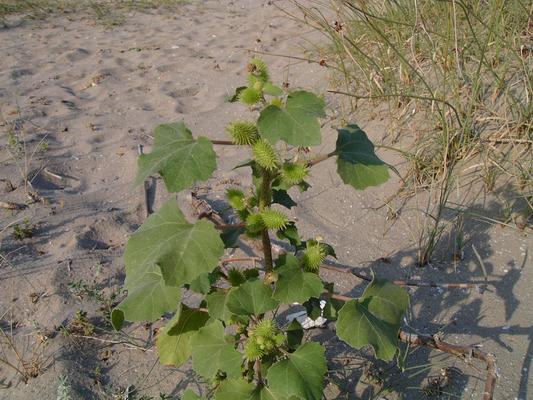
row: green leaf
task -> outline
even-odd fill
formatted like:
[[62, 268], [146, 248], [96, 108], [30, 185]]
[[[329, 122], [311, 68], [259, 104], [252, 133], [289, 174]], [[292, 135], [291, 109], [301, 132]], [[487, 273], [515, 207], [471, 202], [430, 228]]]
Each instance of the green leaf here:
[[238, 287], [231, 290], [228, 296], [227, 306], [230, 312], [239, 315], [255, 315], [264, 313], [277, 307], [278, 302], [272, 298], [272, 289], [260, 280], [250, 280]]
[[215, 395], [215, 400], [276, 400], [266, 387], [257, 386], [242, 379], [227, 379], [221, 383]]
[[295, 246], [297, 249], [302, 243], [297, 228], [294, 222], [290, 222], [285, 228], [276, 232], [277, 237], [280, 239], [289, 241], [291, 245]]
[[191, 389], [187, 389], [183, 394], [181, 398], [183, 400], [203, 400], [202, 397], [201, 397], [192, 391]]
[[215, 284], [220, 277], [219, 270], [217, 269], [209, 273], [203, 273], [193, 281], [191, 283], [188, 288], [189, 289], [198, 293], [207, 294], [211, 290], [211, 286]]
[[290, 94], [287, 99], [287, 103], [285, 108], [280, 108], [274, 105], [270, 105], [263, 109], [258, 120], [258, 127], [262, 136], [274, 143], [281, 139], [287, 143], [296, 146], [314, 146], [321, 143], [321, 139], [320, 126], [318, 118], [325, 117], [324, 109], [325, 105], [324, 101], [312, 93], [304, 91], [297, 91]]
[[152, 153], [140, 155], [138, 161], [138, 172], [134, 184], [139, 185], [152, 174], [158, 173], [162, 176], [168, 191], [173, 192], [178, 192], [192, 185], [196, 181], [209, 179], [216, 168], [216, 156], [210, 140], [204, 137], [200, 137], [195, 140], [189, 130], [183, 122], [177, 123], [160, 125], [155, 128], [154, 134], [155, 138]]
[[203, 327], [210, 318], [208, 313], [189, 308], [181, 303], [181, 306], [173, 317], [164, 328], [160, 329], [157, 339], [157, 347], [160, 360], [162, 364], [178, 367], [185, 363], [191, 355], [191, 339], [201, 327]]
[[338, 130], [338, 138], [336, 143], [337, 165], [337, 171], [343, 182], [354, 187], [355, 189], [362, 190], [370, 186], [376, 186], [386, 182], [389, 178], [388, 166], [374, 153], [374, 146], [365, 133], [356, 124], [352, 124]]
[[259, 276], [259, 270], [256, 268], [248, 268], [250, 269], [245, 269], [242, 271], [247, 280], [254, 278], [258, 278]]
[[268, 95], [275, 96], [282, 96], [284, 92], [283, 91], [282, 89], [275, 85], [271, 82], [266, 82], [263, 87], [263, 92]]
[[366, 345], [371, 345], [374, 349], [377, 357], [384, 360], [389, 361], [393, 359], [398, 349], [398, 335], [402, 318], [408, 307], [408, 295], [404, 288], [383, 280], [373, 278], [360, 299], [347, 301], [338, 314], [338, 319], [336, 328], [338, 337], [353, 347], [359, 349]]
[[208, 379], [212, 379], [219, 370], [225, 372], [228, 378], [241, 376], [241, 366], [242, 354], [235, 350], [233, 345], [226, 342], [225, 338], [224, 327], [220, 321], [216, 321], [200, 329], [192, 339], [192, 351], [193, 367], [196, 372]]
[[243, 273], [239, 268], [231, 268], [227, 270], [227, 280], [231, 285], [232, 286], [236, 287], [241, 285], [242, 284], [247, 281], [247, 279]]
[[301, 325], [295, 318], [286, 328], [287, 342], [288, 345], [291, 350], [294, 350], [300, 346], [304, 335], [303, 327]]
[[124, 320], [133, 321], [154, 321], [161, 317], [164, 313], [175, 309], [181, 298], [181, 293], [180, 289], [176, 287], [166, 286], [158, 266], [152, 264], [148, 266], [138, 278], [134, 280], [127, 280], [128, 295], [113, 311], [111, 317], [112, 325], [116, 330], [120, 330]]
[[120, 308], [116, 308], [112, 310], [111, 315], [111, 323], [114, 329], [118, 331], [120, 330], [122, 326], [125, 319], [125, 317], [124, 312], [119, 309]]
[[246, 207], [246, 199], [244, 193], [240, 190], [235, 188], [231, 188], [227, 190], [226, 191], [226, 196], [231, 207], [238, 211], [244, 210]]
[[297, 205], [287, 192], [286, 190], [278, 189], [280, 190], [273, 189], [272, 192], [272, 202], [275, 203], [279, 204], [289, 209]]
[[314, 273], [303, 272], [299, 265], [298, 259], [292, 255], [285, 254], [279, 257], [278, 261], [283, 258], [284, 260], [280, 261], [280, 267], [275, 270], [279, 275], [273, 297], [281, 302], [290, 304], [295, 302], [299, 303], [303, 303], [311, 297], [319, 297], [323, 289], [323, 285], [321, 279]]
[[228, 293], [221, 291], [216, 291], [206, 296], [207, 306], [210, 315], [214, 318], [216, 318], [222, 321], [228, 321], [232, 314], [227, 307]]
[[260, 90], [253, 87], [247, 87], [239, 93], [239, 101], [245, 104], [249, 105], [253, 105], [257, 103], [261, 100], [262, 96], [262, 94]]
[[126, 246], [124, 258], [126, 269], [126, 289], [134, 288], [144, 283], [147, 270], [152, 271], [155, 263], [160, 267], [165, 283], [170, 286], [190, 283], [202, 274], [210, 272], [218, 265], [218, 261], [224, 250], [223, 243], [211, 222], [201, 220], [193, 225], [186, 220], [175, 200], [168, 200], [157, 213], [151, 215], [145, 222], [130, 238]]
[[242, 379], [227, 379], [222, 382], [219, 387], [215, 394], [215, 400], [254, 400], [258, 398], [255, 394], [256, 385], [248, 382]]
[[227, 100], [229, 102], [235, 102], [239, 101], [239, 97], [242, 91], [248, 88], [246, 87], [248, 86], [239, 86], [241, 87], [237, 87], [234, 94], [233, 95], [228, 97]]
[[286, 399], [292, 396], [305, 400], [322, 400], [324, 375], [327, 371], [325, 355], [325, 349], [319, 344], [312, 341], [301, 346], [293, 353], [289, 355], [286, 359], [279, 361], [270, 367], [267, 374], [267, 379], [269, 387], [275, 398], [279, 398]]

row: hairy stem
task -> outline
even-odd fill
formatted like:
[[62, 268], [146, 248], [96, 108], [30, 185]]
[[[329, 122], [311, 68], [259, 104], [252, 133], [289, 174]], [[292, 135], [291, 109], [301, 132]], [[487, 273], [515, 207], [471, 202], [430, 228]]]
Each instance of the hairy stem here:
[[311, 160], [307, 162], [307, 167], [311, 167], [334, 156], [337, 155], [336, 151], [334, 151], [327, 154], [318, 155], [318, 156]]
[[[271, 186], [271, 182], [272, 178], [268, 170], [262, 169], [262, 181], [260, 193], [259, 206], [260, 211], [261, 211], [270, 206], [271, 201], [270, 192]], [[261, 232], [265, 266], [265, 272], [271, 272], [273, 268], [272, 252], [272, 248], [270, 239], [268, 229], [264, 228]]]
[[236, 145], [235, 143], [229, 140], [220, 140], [210, 139], [212, 143], [212, 144], [217, 145], [225, 145], [232, 146]]
[[261, 360], [259, 359], [255, 361], [255, 370], [257, 378], [259, 384], [263, 384], [263, 381], [261, 371]]

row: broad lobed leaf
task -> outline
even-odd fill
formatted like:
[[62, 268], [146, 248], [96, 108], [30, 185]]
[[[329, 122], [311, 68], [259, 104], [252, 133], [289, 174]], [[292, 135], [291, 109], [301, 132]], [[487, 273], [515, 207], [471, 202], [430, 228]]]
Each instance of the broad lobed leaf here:
[[272, 298], [272, 291], [271, 287], [265, 284], [261, 280], [255, 279], [254, 280], [250, 280], [236, 288], [233, 288], [228, 295], [227, 304], [228, 311], [238, 315], [258, 315], [277, 308], [278, 302]]
[[374, 153], [374, 146], [365, 133], [356, 124], [352, 124], [338, 130], [338, 138], [336, 143], [337, 165], [337, 171], [344, 183], [353, 186], [355, 189], [362, 190], [370, 186], [376, 186], [386, 182], [389, 178], [388, 166]]
[[312, 297], [319, 297], [323, 289], [323, 285], [319, 276], [313, 273], [303, 272], [300, 266], [299, 260], [293, 255], [286, 254], [279, 257], [278, 262], [279, 267], [275, 270], [279, 275], [273, 297], [283, 303], [291, 304], [295, 302], [299, 303], [303, 303]]
[[302, 400], [318, 400], [322, 399], [324, 377], [327, 371], [325, 355], [325, 349], [318, 343], [310, 342], [302, 345], [295, 352], [290, 354], [287, 358], [277, 362], [268, 369], [267, 378], [268, 386], [275, 399], [287, 399], [293, 396]]
[[138, 164], [138, 172], [134, 184], [139, 185], [152, 174], [159, 173], [162, 177], [169, 192], [178, 192], [192, 185], [195, 181], [208, 179], [216, 168], [216, 155], [213, 150], [211, 141], [205, 137], [193, 138], [191, 132], [183, 122], [170, 124], [165, 124], [157, 126], [154, 131], [154, 145], [151, 153], [139, 155]]
[[178, 287], [170, 286], [166, 286], [159, 267], [155, 263], [147, 266], [135, 280], [130, 280], [127, 286], [128, 292], [128, 296], [112, 311], [111, 318], [112, 325], [116, 330], [120, 330], [124, 320], [133, 321], [154, 321], [161, 317], [164, 313], [175, 309], [179, 302], [181, 297], [181, 291]]
[[218, 265], [218, 261], [224, 250], [224, 245], [212, 223], [204, 220], [191, 224], [184, 217], [175, 200], [168, 200], [158, 212], [150, 216], [145, 222], [130, 238], [127, 244], [124, 257], [126, 268], [126, 288], [133, 289], [142, 284], [147, 270], [152, 271], [155, 263], [161, 270], [166, 285], [175, 286], [192, 282], [203, 273], [209, 273]]
[[215, 400], [278, 400], [268, 391], [270, 390], [266, 387], [257, 386], [242, 379], [228, 379], [222, 382], [215, 395]]
[[226, 342], [225, 337], [224, 327], [220, 321], [216, 321], [206, 326], [201, 328], [191, 340], [192, 348], [193, 367], [196, 372], [208, 379], [212, 379], [216, 375], [219, 370], [224, 372], [230, 378], [235, 378], [241, 376], [241, 370], [242, 354], [234, 349], [234, 345]]
[[203, 398], [192, 391], [193, 390], [187, 389], [181, 398], [183, 400], [203, 400]]
[[207, 305], [210, 317], [216, 318], [222, 321], [228, 321], [232, 314], [229, 310], [227, 306], [228, 298], [228, 293], [223, 291], [216, 291], [207, 295], [206, 298]]
[[408, 295], [404, 288], [383, 280], [374, 278], [360, 298], [346, 302], [339, 312], [336, 329], [338, 337], [353, 347], [359, 349], [366, 345], [371, 345], [374, 349], [378, 358], [388, 361], [393, 360], [398, 348], [398, 334], [403, 316], [407, 309], [408, 303]]
[[291, 145], [296, 146], [314, 146], [321, 143], [320, 125], [318, 119], [325, 117], [324, 109], [325, 105], [324, 101], [312, 93], [305, 91], [296, 91], [289, 94], [285, 107], [281, 108], [275, 105], [271, 105], [262, 110], [257, 124], [261, 135], [274, 144], [280, 139]]
[[161, 363], [178, 367], [185, 363], [191, 355], [192, 350], [191, 339], [201, 327], [203, 327], [210, 318], [208, 313], [193, 309], [181, 304], [173, 318], [167, 324], [164, 328], [160, 329], [157, 339], [157, 348]]

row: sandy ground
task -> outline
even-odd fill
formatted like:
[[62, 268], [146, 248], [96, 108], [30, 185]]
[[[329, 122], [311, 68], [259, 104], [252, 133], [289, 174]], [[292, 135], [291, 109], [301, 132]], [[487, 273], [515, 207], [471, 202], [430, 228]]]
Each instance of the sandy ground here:
[[[177, 13], [140, 13], [128, 15], [126, 24], [109, 30], [82, 16], [60, 16], [41, 21], [28, 21], [0, 30], [0, 111], [4, 122], [0, 128], [0, 178], [10, 180], [18, 189], [11, 191], [0, 189], [0, 200], [27, 203], [20, 170], [29, 171], [34, 189], [43, 199], [19, 211], [1, 210], [0, 324], [17, 349], [28, 370], [35, 374], [26, 385], [12, 369], [0, 364], [0, 399], [55, 399], [60, 375], [72, 386], [73, 399], [112, 399], [135, 387], [138, 395], [179, 394], [187, 387], [197, 388], [196, 379], [188, 365], [178, 370], [158, 365], [151, 343], [154, 328], [140, 324], [126, 326], [124, 334], [113, 334], [102, 316], [113, 294], [119, 293], [124, 277], [122, 254], [127, 238], [144, 220], [143, 195], [132, 187], [139, 143], [150, 149], [152, 127], [159, 123], [184, 120], [195, 134], [220, 139], [225, 138], [223, 127], [247, 108], [224, 101], [244, 80], [248, 49], [299, 56], [309, 40], [317, 40], [306, 27], [282, 17], [280, 11], [263, 0], [201, 1], [182, 6]], [[293, 213], [307, 237], [321, 235], [336, 248], [339, 261], [388, 278], [420, 278], [443, 282], [479, 281], [484, 275], [471, 246], [477, 248], [493, 285], [482, 294], [474, 290], [412, 289], [412, 312], [408, 325], [422, 333], [442, 332], [445, 339], [453, 343], [476, 344], [497, 355], [500, 375], [495, 399], [533, 398], [532, 355], [533, 351], [532, 268], [529, 253], [532, 232], [470, 220], [465, 223], [465, 259], [454, 263], [446, 239], [437, 261], [426, 269], [415, 268], [416, 239], [422, 217], [416, 200], [393, 222], [386, 220], [386, 209], [371, 210], [397, 187], [397, 181], [362, 194], [342, 185], [330, 160], [314, 171], [309, 192], [293, 194], [301, 206]], [[395, 392], [381, 398], [425, 399], [419, 388], [443, 367], [453, 367], [449, 386], [445, 388], [452, 398], [481, 399], [484, 375], [483, 365], [416, 348], [407, 360], [407, 370], [402, 375], [394, 366], [377, 363], [374, 372], [383, 374]], [[366, 352], [350, 352], [325, 329], [313, 334], [326, 341], [332, 370], [326, 398], [370, 398], [371, 386], [358, 383], [371, 359]], [[275, 80], [322, 93], [330, 87], [326, 68], [285, 58], [266, 56]], [[200, 191], [216, 207], [228, 185], [249, 185], [243, 171], [227, 171], [245, 156], [228, 147], [217, 149], [219, 170], [213, 179], [200, 185]], [[376, 141], [386, 132], [387, 122], [377, 107], [368, 120], [369, 110], [361, 110], [354, 118]], [[96, 333], [88, 339], [66, 334], [59, 327], [69, 325], [79, 310], [84, 310]], [[16, 164], [7, 148], [9, 126], [26, 142], [25, 157]], [[341, 293], [360, 294], [365, 285], [359, 280], [326, 274]], [[36, 227], [33, 237], [20, 241], [13, 238], [13, 225], [26, 219]], [[489, 198], [480, 200], [477, 208], [495, 217], [503, 211]], [[330, 150], [336, 136], [328, 123], [325, 128], [326, 139], [317, 152]], [[338, 99], [327, 95], [328, 114], [334, 119], [341, 107]], [[10, 347], [3, 343], [1, 356], [15, 360]], [[158, 183], [156, 205], [166, 196]], [[338, 360], [349, 355], [354, 366]], [[146, 352], [126, 342], [149, 347]], [[185, 208], [188, 203], [185, 195], [180, 195]], [[397, 161], [383, 153], [385, 160]]]

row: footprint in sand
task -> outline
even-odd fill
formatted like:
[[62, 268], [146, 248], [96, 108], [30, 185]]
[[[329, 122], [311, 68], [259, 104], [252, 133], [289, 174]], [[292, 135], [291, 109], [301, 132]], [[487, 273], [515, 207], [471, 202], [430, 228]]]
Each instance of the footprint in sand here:
[[11, 78], [15, 81], [16, 81], [26, 76], [31, 76], [35, 73], [32, 71], [33, 70], [21, 68], [23, 69], [16, 69], [12, 70], [11, 74]]
[[90, 56], [91, 54], [90, 52], [84, 49], [80, 48], [79, 48], [72, 51], [68, 52], [65, 56], [67, 60], [71, 62], [75, 62], [83, 60]]

